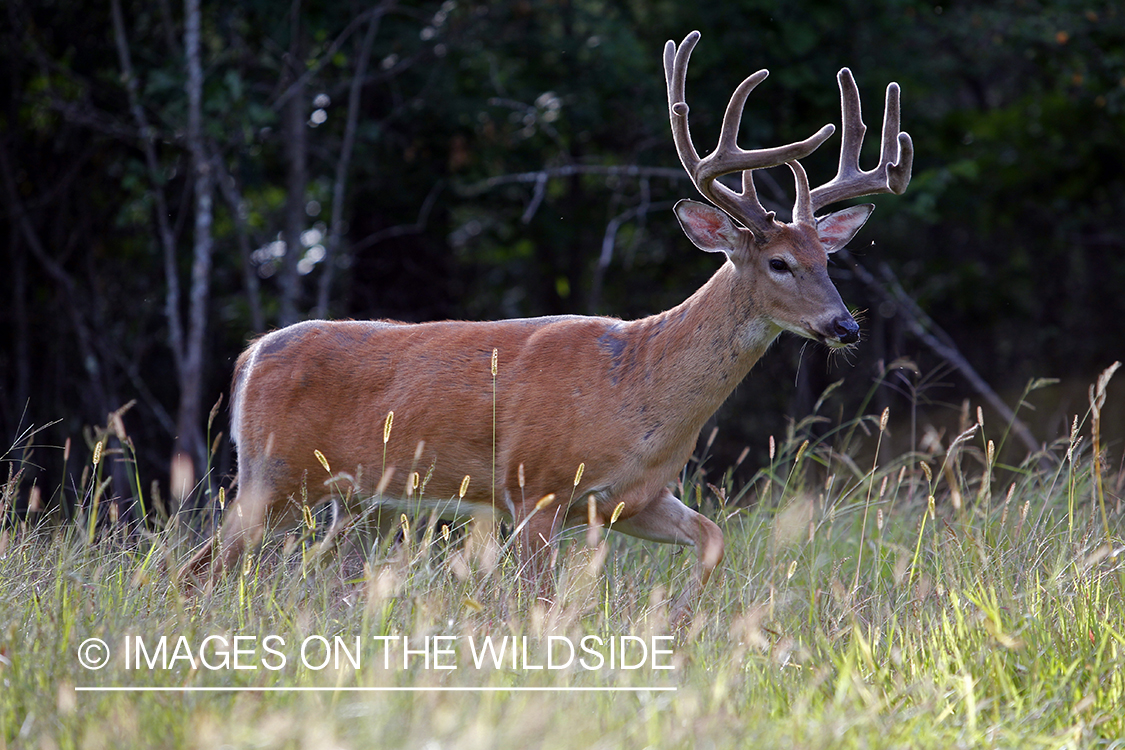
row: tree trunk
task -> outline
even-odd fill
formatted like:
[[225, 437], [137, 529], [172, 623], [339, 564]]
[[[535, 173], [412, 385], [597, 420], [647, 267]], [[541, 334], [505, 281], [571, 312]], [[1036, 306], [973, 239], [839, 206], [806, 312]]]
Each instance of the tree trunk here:
[[304, 68], [303, 36], [300, 21], [300, 1], [294, 0], [291, 7], [291, 37], [286, 69], [288, 99], [285, 103], [282, 115], [286, 157], [289, 167], [283, 236], [286, 248], [279, 279], [281, 289], [280, 312], [280, 324], [287, 325], [297, 322], [301, 314], [301, 281], [298, 271], [298, 263], [303, 251], [301, 236], [306, 226], [307, 142], [307, 94], [303, 76]]
[[188, 99], [187, 140], [191, 156], [194, 185], [194, 235], [187, 335], [180, 377], [180, 400], [177, 421], [176, 452], [188, 453], [197, 471], [206, 465], [207, 448], [202, 431], [202, 392], [205, 366], [204, 355], [208, 316], [212, 247], [212, 213], [213, 171], [205, 148], [202, 130], [202, 105], [203, 77], [200, 52], [201, 18], [199, 0], [185, 0], [185, 51], [187, 71], [186, 88]]

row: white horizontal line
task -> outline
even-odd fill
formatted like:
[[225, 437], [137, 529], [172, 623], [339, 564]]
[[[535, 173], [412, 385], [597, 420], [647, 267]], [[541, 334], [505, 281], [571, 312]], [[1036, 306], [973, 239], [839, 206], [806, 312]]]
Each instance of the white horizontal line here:
[[644, 692], [648, 691], [661, 692], [678, 691], [676, 686], [616, 687], [525, 687], [521, 686], [509, 687], [464, 687], [446, 686], [424, 687], [329, 687], [301, 686], [291, 687], [265, 686], [261, 687], [207, 686], [185, 686], [181, 687], [161, 686], [77, 686], [73, 689], [77, 692]]

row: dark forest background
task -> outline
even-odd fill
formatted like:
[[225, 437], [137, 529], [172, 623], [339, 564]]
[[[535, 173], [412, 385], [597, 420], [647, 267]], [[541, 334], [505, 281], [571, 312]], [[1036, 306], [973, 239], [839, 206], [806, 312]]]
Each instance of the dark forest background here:
[[[749, 445], [751, 470], [773, 436], [810, 412], [824, 388], [843, 379], [821, 411], [850, 419], [874, 390], [874, 407], [888, 405], [905, 448], [957, 421], [965, 397], [995, 416], [997, 400], [1014, 408], [1030, 380], [1060, 379], [1030, 396], [1019, 454], [1066, 433], [1097, 373], [1125, 354], [1125, 14], [1117, 2], [998, 0], [992, 3], [873, 0], [675, 2], [671, 0], [434, 2], [135, 0], [5, 0], [0, 23], [0, 437], [20, 441], [8, 458], [26, 458], [55, 502], [65, 498], [102, 427], [127, 432], [140, 463], [137, 474], [120, 467], [115, 492], [166, 478], [173, 450], [185, 450], [200, 468], [213, 444], [215, 477], [234, 471], [224, 403], [207, 427], [213, 404], [226, 392], [234, 359], [254, 334], [304, 318], [486, 319], [561, 313], [643, 316], [681, 302], [715, 270], [718, 261], [685, 240], [670, 210], [676, 199], [697, 196], [673, 153], [661, 63], [662, 43], [701, 30], [688, 81], [694, 138], [701, 149], [713, 146], [727, 98], [740, 79], [765, 66], [772, 74], [749, 99], [739, 143], [748, 148], [798, 140], [840, 117], [835, 71], [849, 65], [859, 82], [869, 134], [864, 166], [873, 166], [885, 83], [903, 86], [903, 124], [917, 147], [913, 181], [904, 196], [876, 196], [877, 210], [851, 250], [833, 271], [845, 301], [864, 312], [862, 345], [844, 358], [784, 335], [719, 413], [715, 465], [721, 469]], [[804, 162], [815, 185], [832, 177], [839, 148], [838, 134]], [[759, 180], [763, 196], [785, 216], [791, 203], [791, 177], [778, 171]], [[1125, 417], [1113, 387], [1104, 429], [1120, 438]], [[21, 437], [29, 426], [43, 426], [30, 456]], [[68, 439], [83, 458], [63, 455]]]

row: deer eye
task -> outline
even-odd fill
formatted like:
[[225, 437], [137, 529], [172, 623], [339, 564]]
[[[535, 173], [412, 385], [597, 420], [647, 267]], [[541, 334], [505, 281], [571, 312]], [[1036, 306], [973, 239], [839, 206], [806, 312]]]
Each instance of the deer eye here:
[[769, 262], [769, 266], [772, 271], [780, 273], [790, 272], [790, 267], [782, 258], [772, 258]]

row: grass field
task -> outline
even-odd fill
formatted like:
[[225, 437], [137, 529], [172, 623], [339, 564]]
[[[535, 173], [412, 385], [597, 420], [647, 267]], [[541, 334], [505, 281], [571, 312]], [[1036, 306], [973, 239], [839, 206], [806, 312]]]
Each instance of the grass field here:
[[[728, 554], [686, 627], [670, 626], [665, 602], [690, 575], [692, 554], [603, 532], [574, 534], [560, 548], [558, 600], [551, 608], [525, 601], [510, 550], [473, 532], [446, 535], [421, 516], [400, 545], [376, 549], [366, 561], [351, 551], [315, 556], [304, 542], [272, 547], [211, 591], [187, 596], [168, 574], [189, 552], [178, 523], [123, 540], [114, 528], [91, 531], [85, 519], [16, 521], [9, 512], [22, 480], [15, 465], [4, 488], [9, 520], [0, 535], [0, 748], [273, 747], [547, 748], [746, 747], [848, 748], [967, 747], [1125, 747], [1125, 579], [1120, 446], [1098, 446], [1106, 461], [1095, 463], [1096, 424], [1088, 413], [1045, 454], [1013, 467], [995, 461], [1005, 429], [976, 424], [919, 454], [887, 458], [880, 415], [857, 419], [814, 439], [813, 424], [797, 425], [752, 482], [741, 487], [692, 465], [683, 487], [725, 531]], [[85, 669], [80, 659], [101, 657], [91, 638], [104, 640], [110, 658], [101, 669]], [[486, 640], [507, 649], [498, 667], [488, 655]], [[87, 506], [95, 500], [97, 471], [83, 485]], [[847, 456], [880, 455], [862, 465]]]

